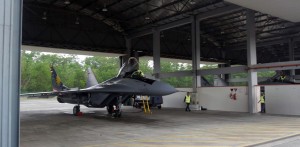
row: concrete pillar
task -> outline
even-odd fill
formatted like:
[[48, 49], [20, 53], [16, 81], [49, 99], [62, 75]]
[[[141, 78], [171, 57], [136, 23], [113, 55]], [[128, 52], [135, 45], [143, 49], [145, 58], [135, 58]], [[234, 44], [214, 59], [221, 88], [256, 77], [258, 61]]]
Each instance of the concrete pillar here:
[[193, 77], [193, 91], [196, 92], [198, 87], [201, 87], [201, 77], [202, 76], [198, 75], [197, 70], [201, 69], [200, 68], [200, 50], [201, 46], [200, 41], [200, 21], [197, 21], [195, 17], [196, 16], [191, 16], [191, 35], [192, 53], [192, 59]]
[[1, 132], [0, 141], [0, 147], [15, 147], [19, 146], [19, 99], [20, 63], [21, 39], [21, 18], [22, 8], [20, 0], [0, 0], [0, 128]]
[[[247, 30], [247, 60], [248, 66], [255, 65], [257, 64], [256, 44], [256, 35], [255, 16], [255, 12], [251, 10], [247, 10], [247, 22], [246, 26]], [[249, 113], [256, 113], [257, 111], [256, 106], [257, 104], [255, 96], [255, 87], [253, 86], [257, 85], [257, 72], [255, 72], [252, 70], [248, 70], [248, 105]]]
[[161, 70], [160, 67], [160, 32], [159, 30], [153, 29], [153, 58], [154, 66], [154, 70], [153, 72], [156, 79], [159, 79], [159, 75]]
[[[289, 59], [290, 61], [294, 61], [295, 60], [294, 51], [294, 43], [293, 39], [290, 39], [289, 42]], [[295, 69], [291, 69], [293, 70], [290, 70], [290, 76], [293, 77], [295, 76]]]

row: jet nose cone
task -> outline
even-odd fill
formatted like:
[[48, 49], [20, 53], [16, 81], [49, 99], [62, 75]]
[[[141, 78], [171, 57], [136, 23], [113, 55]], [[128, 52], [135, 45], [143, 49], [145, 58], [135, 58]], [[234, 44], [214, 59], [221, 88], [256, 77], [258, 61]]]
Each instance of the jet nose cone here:
[[155, 90], [158, 94], [156, 95], [168, 95], [174, 93], [179, 91], [172, 86], [166, 83], [158, 81], [156, 81], [153, 85], [155, 89]]

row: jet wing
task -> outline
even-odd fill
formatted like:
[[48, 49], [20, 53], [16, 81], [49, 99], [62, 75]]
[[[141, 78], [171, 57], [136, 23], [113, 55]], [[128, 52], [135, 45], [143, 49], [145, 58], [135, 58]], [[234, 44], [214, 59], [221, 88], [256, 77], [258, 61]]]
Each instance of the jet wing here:
[[[19, 95], [21, 96], [53, 96], [57, 95], [62, 92], [64, 91], [50, 91], [48, 92], [43, 92], [29, 93], [25, 93]], [[74, 91], [78, 92], [78, 88], [70, 88], [72, 89], [67, 91]]]
[[53, 94], [56, 92], [51, 91], [53, 92], [44, 92], [30, 93], [25, 93], [19, 95], [21, 96], [25, 96], [32, 95], [36, 95], [49, 94]]
[[59, 93], [99, 93], [121, 93], [126, 94], [137, 93], [138, 91], [136, 89], [126, 85], [120, 84], [111, 84], [107, 85], [99, 85], [83, 89], [77, 90], [60, 91]]
[[36, 97], [43, 97], [48, 96], [46, 97], [51, 96], [55, 96], [58, 94], [55, 92], [39, 92], [35, 93], [24, 93], [19, 95], [21, 96]]

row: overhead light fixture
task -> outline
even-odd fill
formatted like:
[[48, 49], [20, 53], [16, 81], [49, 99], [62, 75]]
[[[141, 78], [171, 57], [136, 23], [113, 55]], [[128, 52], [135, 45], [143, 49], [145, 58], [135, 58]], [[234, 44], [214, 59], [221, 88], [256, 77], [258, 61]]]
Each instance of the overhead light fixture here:
[[79, 19], [77, 16], [75, 23], [77, 25], [79, 25], [80, 24]]
[[104, 4], [104, 6], [102, 10], [103, 12], [107, 12], [109, 10], [106, 8], [106, 4]]
[[147, 14], [147, 16], [145, 16], [145, 20], [150, 20], [150, 18]]
[[191, 0], [188, 2], [192, 5], [196, 4], [195, 0]]
[[191, 36], [189, 35], [188, 34], [187, 40], [190, 41], [191, 40]]
[[64, 4], [69, 5], [71, 3], [70, 0], [65, 0], [64, 3]]
[[45, 12], [47, 11], [43, 12], [42, 20], [43, 18], [43, 20], [47, 20], [47, 12]]
[[150, 20], [151, 19], [150, 16], [149, 12], [147, 12], [144, 18], [146, 20]]

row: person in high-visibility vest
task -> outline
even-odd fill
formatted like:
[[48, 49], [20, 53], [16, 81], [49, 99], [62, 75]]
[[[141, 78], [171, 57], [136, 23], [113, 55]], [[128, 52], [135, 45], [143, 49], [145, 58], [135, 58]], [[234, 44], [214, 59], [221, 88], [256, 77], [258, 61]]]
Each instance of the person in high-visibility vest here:
[[144, 73], [140, 70], [137, 70], [133, 72], [131, 76], [133, 78], [140, 78], [144, 77]]
[[262, 92], [260, 97], [260, 101], [258, 103], [260, 102], [261, 104], [261, 113], [265, 113], [265, 96], [263, 92]]
[[285, 79], [286, 77], [283, 73], [280, 77], [281, 82], [283, 82]]
[[189, 92], [187, 92], [187, 94], [184, 99], [185, 104], [186, 102], [186, 107], [185, 111], [189, 111], [190, 112], [191, 111], [189, 107], [191, 101], [191, 97]]

